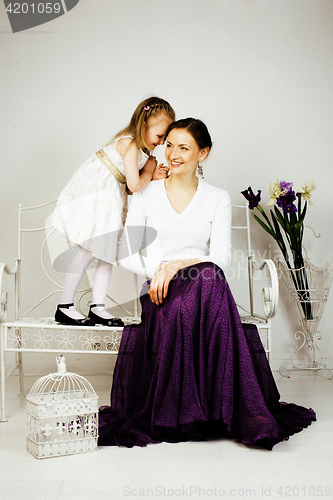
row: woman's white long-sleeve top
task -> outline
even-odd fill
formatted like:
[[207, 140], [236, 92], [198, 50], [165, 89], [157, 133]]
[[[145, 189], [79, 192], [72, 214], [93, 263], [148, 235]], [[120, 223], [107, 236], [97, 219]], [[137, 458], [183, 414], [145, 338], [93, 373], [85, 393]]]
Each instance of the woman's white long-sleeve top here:
[[[124, 232], [119, 242], [118, 257], [119, 264], [123, 267], [147, 278], [152, 278], [160, 262], [169, 262], [181, 259], [198, 259], [215, 263], [224, 270], [229, 266], [231, 258], [231, 203], [229, 194], [224, 190], [213, 186], [200, 179], [196, 193], [189, 204], [182, 213], [177, 213], [172, 206], [167, 196], [164, 179], [151, 182], [146, 188], [134, 194], [129, 209]], [[142, 248], [146, 248], [146, 256], [142, 255]]]

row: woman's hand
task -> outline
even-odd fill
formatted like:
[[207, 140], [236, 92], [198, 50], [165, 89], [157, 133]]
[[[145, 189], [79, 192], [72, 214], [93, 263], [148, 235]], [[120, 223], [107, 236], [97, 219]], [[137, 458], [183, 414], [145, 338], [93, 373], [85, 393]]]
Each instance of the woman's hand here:
[[167, 264], [163, 264], [162, 269], [157, 272], [154, 276], [151, 282], [150, 288], [148, 292], [153, 303], [157, 304], [157, 305], [161, 304], [166, 297], [167, 296], [169, 284], [172, 279], [182, 267], [180, 261], [174, 261]]
[[157, 166], [153, 174], [152, 180], [160, 180], [165, 178], [168, 176], [169, 168], [162, 163]]
[[201, 263], [201, 259], [195, 258], [191, 259], [179, 260], [173, 261], [167, 264], [162, 264], [162, 269], [158, 270], [154, 276], [151, 282], [150, 289], [148, 293], [153, 303], [157, 304], [157, 305], [161, 304], [166, 297], [167, 296], [169, 284], [172, 279], [177, 273], [177, 272], [186, 267], [200, 263]]
[[152, 176], [157, 166], [157, 161], [155, 157], [154, 156], [150, 156], [144, 166], [142, 170], [151, 174]]

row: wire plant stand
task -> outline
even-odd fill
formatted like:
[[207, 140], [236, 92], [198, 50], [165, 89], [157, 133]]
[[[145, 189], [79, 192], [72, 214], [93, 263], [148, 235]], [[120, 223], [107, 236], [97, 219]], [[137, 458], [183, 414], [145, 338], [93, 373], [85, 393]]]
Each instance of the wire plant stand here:
[[[279, 372], [282, 376], [289, 376], [293, 370], [321, 370], [326, 379], [331, 379], [333, 375], [333, 371], [324, 364], [325, 358], [324, 354], [317, 344], [317, 340], [321, 340], [322, 336], [318, 329], [329, 294], [333, 278], [333, 260], [328, 267], [317, 267], [308, 259], [303, 267], [298, 269], [293, 268], [291, 269], [280, 260], [278, 264], [283, 280], [289, 291], [292, 299], [296, 305], [302, 327], [302, 330], [296, 332], [295, 335], [296, 340], [301, 340], [301, 345], [291, 354], [291, 369], [286, 369], [284, 366], [280, 367]], [[312, 360], [307, 363], [294, 363], [294, 357], [305, 345], [312, 354]], [[316, 359], [316, 351], [320, 353], [321, 360]]]

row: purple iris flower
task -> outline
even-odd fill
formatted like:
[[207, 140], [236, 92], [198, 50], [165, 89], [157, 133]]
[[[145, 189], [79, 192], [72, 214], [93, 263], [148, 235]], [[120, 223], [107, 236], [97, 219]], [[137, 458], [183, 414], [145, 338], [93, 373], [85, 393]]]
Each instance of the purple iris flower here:
[[282, 190], [292, 191], [293, 183], [291, 182], [280, 181], [280, 186]]
[[[288, 190], [286, 194], [279, 197], [276, 202], [279, 207], [282, 208], [283, 212], [288, 213], [294, 213], [298, 212], [296, 207], [293, 203], [296, 199], [296, 197], [295, 192], [290, 189], [291, 190]], [[292, 183], [285, 183], [281, 182], [280, 184], [281, 188], [286, 189], [287, 189], [287, 187], [283, 187], [283, 183], [285, 185], [291, 185], [292, 187]]]
[[251, 210], [258, 206], [260, 202], [261, 198], [261, 190], [258, 190], [258, 191], [257, 195], [254, 194], [252, 188], [250, 187], [248, 187], [248, 189], [241, 192], [246, 199], [247, 200], [249, 201], [249, 207]]

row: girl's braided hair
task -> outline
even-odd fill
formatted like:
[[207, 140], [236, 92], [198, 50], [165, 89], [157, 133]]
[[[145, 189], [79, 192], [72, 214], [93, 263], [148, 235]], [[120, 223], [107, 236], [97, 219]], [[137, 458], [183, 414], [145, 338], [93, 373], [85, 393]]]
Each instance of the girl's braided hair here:
[[175, 112], [169, 103], [165, 99], [154, 96], [144, 100], [138, 105], [131, 118], [129, 125], [124, 128], [114, 136], [108, 144], [109, 144], [126, 135], [130, 135], [136, 143], [139, 149], [148, 152], [149, 150], [144, 137], [144, 130], [149, 118], [157, 116], [161, 112], [165, 113], [173, 122], [175, 119]]

